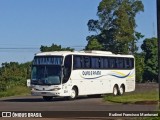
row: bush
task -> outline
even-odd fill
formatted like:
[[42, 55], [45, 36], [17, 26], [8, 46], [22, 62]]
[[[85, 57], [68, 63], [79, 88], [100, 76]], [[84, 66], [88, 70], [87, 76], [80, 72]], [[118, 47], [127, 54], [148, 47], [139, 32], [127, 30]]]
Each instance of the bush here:
[[26, 95], [30, 93], [30, 89], [26, 87], [22, 86], [13, 86], [11, 87], [5, 91], [0, 92], [0, 97], [14, 96], [17, 95]]

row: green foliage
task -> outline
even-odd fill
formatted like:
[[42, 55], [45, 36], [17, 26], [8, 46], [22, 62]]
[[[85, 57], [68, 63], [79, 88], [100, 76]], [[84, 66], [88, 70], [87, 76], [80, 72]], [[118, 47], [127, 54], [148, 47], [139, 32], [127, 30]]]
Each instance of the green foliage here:
[[118, 96], [108, 95], [104, 97], [104, 98], [105, 101], [109, 101], [119, 103], [134, 103], [142, 101], [141, 102], [153, 101], [151, 102], [156, 101], [157, 101], [158, 104], [159, 96], [157, 95], [159, 95], [157, 90], [151, 90], [149, 91], [141, 92], [137, 92], [130, 94], [126, 94], [122, 96]]
[[[143, 3], [139, 0], [140, 1], [134, 0], [102, 0], [99, 5], [97, 14], [99, 18], [99, 20], [92, 20], [94, 19], [89, 20], [87, 26], [88, 24], [89, 31], [97, 32], [95, 33], [98, 34], [94, 36], [101, 45], [102, 49], [105, 50], [110, 51], [114, 53], [123, 53], [125, 54], [133, 52], [134, 54], [137, 49], [136, 44], [137, 40], [143, 37], [140, 32], [135, 31], [136, 26], [135, 18], [136, 14], [144, 10], [144, 8]], [[85, 48], [89, 48], [90, 44], [92, 44], [93, 43], [89, 41], [93, 41], [93, 37], [87, 37], [92, 39], [86, 39], [88, 40], [88, 44]], [[99, 44], [96, 45], [99, 46]]]
[[102, 50], [103, 48], [103, 46], [99, 43], [97, 39], [93, 38], [94, 39], [90, 39], [88, 43], [88, 44], [85, 49], [88, 50]]
[[27, 62], [27, 63], [20, 64], [16, 62], [12, 62], [8, 63], [2, 63], [2, 67], [0, 69], [0, 91], [5, 91], [10, 88], [14, 86], [26, 86], [26, 81], [29, 77], [30, 79], [30, 68], [31, 62]]
[[143, 78], [144, 68], [144, 53], [136, 53], [135, 56], [135, 61], [136, 65], [135, 63], [136, 67], [135, 65], [136, 69], [136, 82], [140, 83], [143, 82]]
[[144, 51], [145, 57], [144, 63], [145, 63], [144, 71], [144, 75], [143, 76], [144, 80], [155, 81], [159, 82], [158, 81], [158, 49], [157, 38], [148, 38], [144, 40], [142, 45], [141, 46], [142, 50]]
[[62, 48], [61, 45], [52, 44], [50, 47], [46, 46], [43, 46], [43, 44], [40, 48], [41, 53], [42, 52], [55, 51], [74, 51], [74, 49], [69, 47], [65, 48]]
[[1, 91], [0, 93], [0, 97], [14, 96], [17, 95], [26, 95], [30, 93], [30, 89], [24, 86], [15, 86], [13, 87], [12, 87], [8, 89], [5, 91]]

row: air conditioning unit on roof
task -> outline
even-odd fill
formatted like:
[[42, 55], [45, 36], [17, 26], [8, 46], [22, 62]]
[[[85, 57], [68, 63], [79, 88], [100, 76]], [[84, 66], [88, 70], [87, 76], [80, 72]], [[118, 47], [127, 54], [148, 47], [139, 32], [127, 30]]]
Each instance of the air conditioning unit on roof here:
[[88, 53], [101, 54], [114, 54], [112, 52], [106, 51], [100, 51], [96, 50], [93, 50], [89, 51], [85, 51], [83, 52]]

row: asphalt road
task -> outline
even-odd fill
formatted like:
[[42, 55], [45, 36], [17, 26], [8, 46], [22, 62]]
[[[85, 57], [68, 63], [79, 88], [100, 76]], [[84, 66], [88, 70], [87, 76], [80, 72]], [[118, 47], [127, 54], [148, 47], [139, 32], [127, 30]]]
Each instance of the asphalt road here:
[[108, 102], [104, 102], [102, 98], [92, 98], [82, 97], [72, 101], [67, 100], [60, 98], [58, 98], [54, 100], [49, 102], [43, 101], [44, 100], [40, 97], [34, 96], [20, 96], [16, 97], [12, 97], [2, 98], [0, 100], [0, 111], [138, 111], [151, 111], [156, 109], [157, 107], [157, 105], [144, 105], [126, 104], [112, 103]]
[[[42, 111], [83, 111], [153, 111], [158, 109], [158, 105], [156, 104], [125, 104], [115, 103], [105, 102], [104, 103], [103, 98], [95, 98], [81, 97], [77, 99], [72, 101], [66, 100], [62, 98], [57, 98], [52, 101], [47, 102], [42, 99], [42, 97], [32, 96], [15, 96], [13, 97], [1, 98], [0, 101], [0, 111], [37, 111], [35, 112]], [[141, 86], [139, 86], [141, 87], [136, 89], [139, 90], [144, 87]], [[144, 88], [144, 89], [146, 89], [146, 85]], [[153, 86], [150, 87], [153, 88]], [[157, 89], [157, 84], [156, 87]]]

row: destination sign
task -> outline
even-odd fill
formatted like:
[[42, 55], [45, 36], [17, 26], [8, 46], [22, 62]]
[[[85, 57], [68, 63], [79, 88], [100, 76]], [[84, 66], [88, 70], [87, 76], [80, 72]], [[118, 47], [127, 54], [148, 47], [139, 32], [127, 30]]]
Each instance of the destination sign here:
[[36, 56], [33, 61], [33, 65], [61, 65], [62, 63], [63, 57], [59, 56]]

